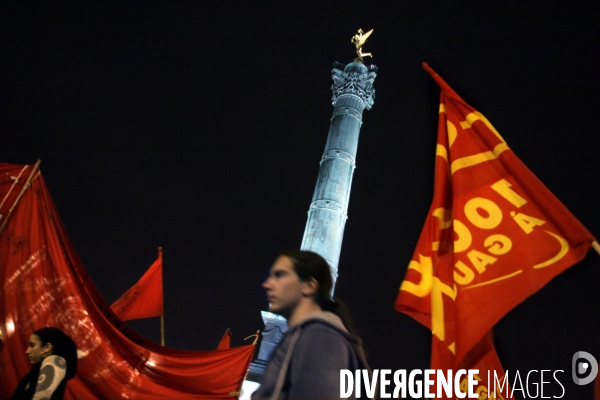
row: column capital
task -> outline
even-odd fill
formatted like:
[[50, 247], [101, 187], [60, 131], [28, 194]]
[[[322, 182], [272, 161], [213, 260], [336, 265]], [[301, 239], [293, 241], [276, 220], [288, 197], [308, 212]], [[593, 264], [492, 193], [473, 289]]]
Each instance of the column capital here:
[[331, 87], [333, 94], [332, 99], [332, 103], [335, 107], [339, 98], [345, 95], [355, 96], [361, 100], [365, 109], [369, 110], [374, 103], [375, 93], [373, 86], [374, 80], [376, 76], [377, 68], [375, 65], [367, 66], [360, 62], [353, 62], [347, 65], [336, 62], [333, 64], [332, 75], [333, 83]]

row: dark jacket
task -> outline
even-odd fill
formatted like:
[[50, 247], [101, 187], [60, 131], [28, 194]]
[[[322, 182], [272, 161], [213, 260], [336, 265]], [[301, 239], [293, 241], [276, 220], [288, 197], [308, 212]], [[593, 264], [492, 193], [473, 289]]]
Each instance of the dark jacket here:
[[[44, 361], [33, 366], [30, 370], [19, 383], [10, 400], [31, 400], [38, 390], [45, 393], [41, 395], [46, 395], [51, 394], [48, 400], [62, 400], [64, 397], [68, 378], [64, 377], [65, 373], [58, 374], [58, 369], [66, 370], [66, 362], [64, 358], [57, 356], [51, 356], [44, 359]], [[43, 375], [43, 379], [39, 378]], [[48, 399], [48, 397], [43, 398]]]
[[274, 352], [268, 364], [260, 387], [252, 396], [253, 400], [275, 399], [280, 400], [327, 400], [340, 398], [340, 369], [347, 369], [353, 372], [357, 369], [369, 369], [365, 357], [360, 338], [349, 334], [339, 318], [330, 312], [322, 312], [305, 320], [287, 332]]

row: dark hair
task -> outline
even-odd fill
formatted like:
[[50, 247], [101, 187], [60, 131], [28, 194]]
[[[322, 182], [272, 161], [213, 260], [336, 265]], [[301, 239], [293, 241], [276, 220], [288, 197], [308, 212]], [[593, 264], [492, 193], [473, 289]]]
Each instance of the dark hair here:
[[331, 293], [333, 286], [333, 281], [330, 267], [326, 260], [318, 254], [310, 251], [293, 249], [289, 249], [280, 253], [280, 255], [288, 257], [292, 262], [294, 269], [300, 280], [306, 282], [312, 279], [316, 279], [318, 286], [316, 296], [316, 301], [322, 310], [331, 312], [337, 315], [350, 333], [354, 333], [354, 327], [346, 304], [337, 297], [332, 297]]
[[38, 336], [43, 346], [50, 342], [53, 347], [53, 354], [61, 357], [65, 359], [67, 365], [67, 369], [65, 378], [68, 380], [74, 378], [77, 368], [78, 359], [77, 356], [77, 346], [73, 340], [61, 330], [55, 327], [45, 327], [32, 332]]

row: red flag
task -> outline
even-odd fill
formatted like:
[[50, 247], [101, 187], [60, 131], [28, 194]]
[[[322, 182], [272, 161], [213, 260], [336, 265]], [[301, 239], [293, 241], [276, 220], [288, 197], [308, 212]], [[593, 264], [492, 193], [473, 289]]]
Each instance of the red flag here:
[[25, 354], [30, 334], [35, 330], [47, 326], [55, 326], [67, 333], [77, 343], [79, 359], [76, 377], [68, 382], [64, 399], [238, 399], [240, 386], [246, 375], [254, 352], [254, 345], [234, 347], [226, 350], [190, 351], [173, 349], [158, 345], [140, 336], [115, 316], [87, 273], [68, 237], [41, 174], [30, 167], [0, 163], [0, 213], [3, 221], [14, 204], [14, 210], [0, 234], [0, 331], [4, 345], [0, 350], [0, 399], [9, 399], [20, 379], [30, 370], [31, 366]]
[[220, 341], [217, 347], [218, 350], [222, 350], [231, 348], [230, 347], [232, 333], [228, 327], [227, 329]]
[[[473, 362], [479, 360], [471, 352], [498, 320], [514, 307], [542, 287], [555, 276], [583, 258], [595, 238], [514, 154], [500, 135], [483, 115], [464, 102], [444, 80], [425, 63], [424, 67], [441, 87], [441, 92], [433, 201], [395, 304], [396, 309], [413, 317], [432, 331], [432, 365], [448, 368], [457, 368], [463, 360]], [[483, 353], [488, 359], [497, 358], [490, 341]], [[498, 361], [496, 369], [502, 372]]]
[[162, 275], [162, 248], [158, 249], [158, 257], [139, 281], [110, 306], [111, 308], [122, 321], [154, 317], [163, 315], [163, 298]]

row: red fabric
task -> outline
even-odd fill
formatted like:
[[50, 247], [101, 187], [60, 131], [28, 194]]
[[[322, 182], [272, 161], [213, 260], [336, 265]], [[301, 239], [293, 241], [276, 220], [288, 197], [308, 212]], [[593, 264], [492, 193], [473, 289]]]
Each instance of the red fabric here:
[[[187, 398], [234, 399], [248, 369], [254, 350], [252, 345], [236, 347], [227, 350], [187, 351], [166, 348], [146, 340], [131, 330], [114, 314], [89, 277], [70, 242], [41, 175], [37, 175], [19, 202], [0, 237], [0, 324], [4, 345], [0, 353], [0, 399], [9, 399], [19, 380], [31, 369], [24, 352], [31, 332], [45, 326], [56, 326], [71, 336], [77, 344], [80, 352], [79, 366], [76, 377], [68, 383], [66, 399], [144, 399]], [[23, 166], [0, 164], [0, 199], [4, 198]], [[2, 216], [10, 208], [16, 195], [14, 190], [0, 208]], [[25, 180], [22, 176], [16, 186], [17, 193]]]
[[[490, 393], [489, 398], [493, 399], [504, 400], [515, 399], [510, 394], [511, 388], [509, 384], [510, 378], [504, 383], [504, 371], [494, 347], [492, 340], [492, 332], [490, 331], [472, 348], [459, 365], [454, 365], [455, 359], [454, 355], [443, 342], [435, 339], [432, 343], [432, 350], [431, 369], [444, 371], [446, 376], [449, 369], [455, 372], [459, 370], [477, 370], [480, 372], [474, 377], [478, 381], [473, 390], [482, 398], [488, 399], [487, 394]], [[464, 374], [460, 384], [461, 391], [467, 393], [467, 378]], [[455, 396], [446, 397], [442, 390], [442, 397], [435, 397], [439, 399], [449, 399], [456, 400]], [[437, 393], [437, 388], [435, 382], [434, 383], [432, 393]], [[495, 386], [496, 397], [493, 397], [494, 387]]]
[[217, 349], [222, 350], [230, 348], [231, 337], [232, 335], [231, 331], [228, 328], [227, 330], [221, 339], [217, 347]]
[[593, 236], [515, 155], [485, 117], [463, 101], [431, 68], [424, 66], [441, 88], [441, 93], [433, 202], [395, 303], [395, 309], [411, 316], [431, 330], [433, 339], [432, 364], [457, 368], [460, 363], [500, 318], [562, 271], [581, 260], [590, 248]]
[[155, 317], [163, 315], [162, 254], [162, 248], [159, 248], [159, 256], [137, 283], [133, 286], [111, 305], [111, 308], [122, 321], [138, 319]]

